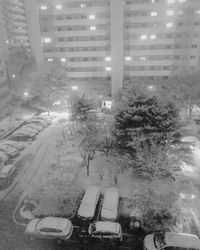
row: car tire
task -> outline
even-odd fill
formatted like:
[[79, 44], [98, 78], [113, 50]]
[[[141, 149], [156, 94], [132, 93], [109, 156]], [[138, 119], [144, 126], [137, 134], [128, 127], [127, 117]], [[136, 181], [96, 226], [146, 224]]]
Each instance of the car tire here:
[[56, 239], [57, 244], [59, 244], [59, 245], [63, 243], [64, 242], [60, 239]]

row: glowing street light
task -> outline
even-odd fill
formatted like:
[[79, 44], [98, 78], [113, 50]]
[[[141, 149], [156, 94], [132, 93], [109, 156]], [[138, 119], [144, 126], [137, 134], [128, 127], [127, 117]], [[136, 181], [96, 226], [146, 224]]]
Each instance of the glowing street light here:
[[13, 73], [12, 78], [15, 78], [17, 76], [14, 74]]
[[72, 90], [77, 90], [78, 88], [78, 86], [72, 86]]

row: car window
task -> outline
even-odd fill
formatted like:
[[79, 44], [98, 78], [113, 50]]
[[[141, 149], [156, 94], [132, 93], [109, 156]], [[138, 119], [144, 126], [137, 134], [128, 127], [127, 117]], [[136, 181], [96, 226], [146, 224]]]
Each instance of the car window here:
[[166, 247], [165, 237], [164, 234], [155, 234], [154, 237], [154, 244], [157, 249], [161, 249]]
[[61, 233], [62, 231], [57, 229], [49, 228], [42, 228], [41, 227], [40, 232], [53, 233]]

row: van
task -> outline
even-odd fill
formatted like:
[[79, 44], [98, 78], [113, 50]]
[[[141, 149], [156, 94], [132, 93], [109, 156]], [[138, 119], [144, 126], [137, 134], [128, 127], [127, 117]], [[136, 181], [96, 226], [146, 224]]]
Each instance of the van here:
[[112, 221], [116, 221], [118, 217], [119, 199], [119, 193], [117, 188], [107, 188], [105, 192], [102, 208], [101, 213], [101, 219], [104, 220]]
[[174, 248], [174, 250], [183, 249], [181, 248], [194, 249], [200, 249], [200, 241], [198, 237], [198, 236], [190, 234], [181, 233], [169, 232], [164, 232], [166, 233], [162, 233], [148, 234], [144, 239], [144, 244], [143, 242], [144, 250], [155, 250], [166, 249], [166, 250], [170, 248], [170, 249]]
[[96, 208], [100, 195], [100, 187], [94, 186], [89, 186], [86, 191], [83, 197], [79, 208], [77, 213], [78, 217], [84, 220], [91, 220], [94, 216]]

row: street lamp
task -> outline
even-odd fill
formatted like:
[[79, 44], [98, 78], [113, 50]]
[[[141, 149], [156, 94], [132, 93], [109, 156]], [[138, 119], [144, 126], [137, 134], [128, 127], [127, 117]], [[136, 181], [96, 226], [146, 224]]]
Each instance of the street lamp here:
[[13, 73], [12, 78], [15, 78], [17, 76], [14, 74]]
[[77, 90], [78, 88], [78, 86], [72, 86], [72, 90]]

